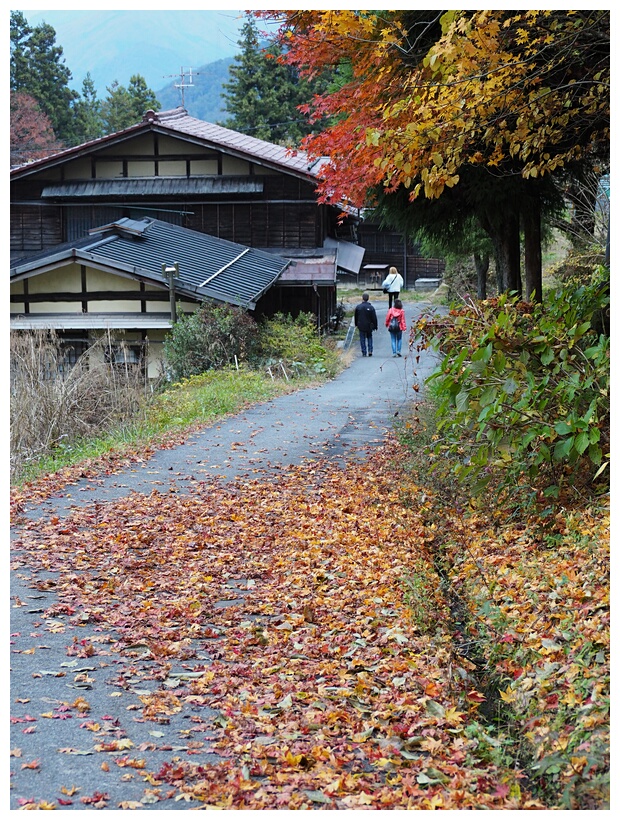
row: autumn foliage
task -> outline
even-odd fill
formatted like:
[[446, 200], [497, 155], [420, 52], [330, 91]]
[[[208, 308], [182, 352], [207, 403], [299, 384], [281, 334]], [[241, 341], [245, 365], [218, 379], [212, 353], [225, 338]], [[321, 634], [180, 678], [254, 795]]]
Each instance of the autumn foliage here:
[[50, 120], [33, 97], [23, 92], [11, 93], [10, 104], [10, 142], [11, 164], [20, 164], [33, 160], [42, 158], [61, 149], [62, 145], [55, 137]]
[[320, 135], [307, 137], [304, 144], [311, 155], [329, 157], [321, 190], [324, 198], [348, 200], [364, 206], [369, 191], [379, 185], [392, 192], [402, 185], [415, 196], [436, 197], [459, 182], [459, 171], [464, 165], [484, 166], [497, 176], [519, 174], [525, 179], [536, 178], [578, 162], [609, 146], [609, 11], [479, 11], [419, 12], [405, 11], [257, 11], [258, 16], [278, 21], [287, 61], [309, 76], [327, 67], [349, 66], [351, 75], [340, 88], [316, 97], [304, 110], [312, 116], [333, 119]]
[[609, 490], [610, 428], [610, 377], [609, 272], [602, 267], [587, 285], [573, 281], [548, 293], [546, 306], [523, 302], [504, 294], [496, 299], [470, 302], [454, 308], [445, 316], [422, 316], [415, 329], [419, 350], [434, 345], [442, 354], [441, 362], [427, 383], [437, 400], [437, 432], [433, 455], [450, 462], [456, 474], [478, 493], [495, 487], [511, 500], [586, 497]]

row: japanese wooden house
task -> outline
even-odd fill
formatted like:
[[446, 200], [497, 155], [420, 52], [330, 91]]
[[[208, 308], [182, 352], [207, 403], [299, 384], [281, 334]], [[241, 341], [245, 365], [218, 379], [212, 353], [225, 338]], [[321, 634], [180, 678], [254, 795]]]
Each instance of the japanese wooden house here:
[[[357, 220], [354, 213], [342, 220], [342, 208], [317, 204], [315, 193], [318, 163], [311, 164], [306, 155], [189, 116], [183, 107], [163, 112], [146, 111], [142, 123], [11, 170], [10, 246], [11, 250], [11, 323], [13, 327], [40, 327], [45, 323], [77, 338], [99, 329], [107, 314], [129, 313], [126, 296], [128, 272], [119, 268], [112, 283], [88, 272], [83, 248], [93, 241], [89, 232], [105, 226], [117, 226], [117, 234], [128, 236], [127, 221], [153, 220], [190, 231], [191, 241], [178, 244], [174, 260], [169, 253], [160, 263], [178, 263], [181, 280], [190, 262], [187, 254], [201, 244], [199, 234], [205, 237], [200, 254], [204, 259], [214, 238], [240, 246], [240, 251], [255, 249], [280, 259], [280, 270], [266, 288], [250, 288], [253, 296], [246, 306], [257, 314], [313, 312], [323, 326], [336, 308], [336, 276], [339, 263], [360, 267], [364, 250], [345, 242], [354, 251], [339, 255], [338, 247], [324, 247], [324, 241]], [[149, 257], [148, 264], [135, 267], [139, 287], [149, 287], [142, 267], [153, 272], [157, 261]], [[203, 297], [231, 301], [230, 292], [207, 296], [198, 292], [182, 309], [192, 309]], [[66, 252], [82, 248], [79, 277], [67, 262]], [[143, 314], [141, 336], [164, 331], [161, 314], [156, 327], [148, 327], [149, 320]], [[141, 312], [149, 315], [152, 299], [137, 299]], [[152, 229], [138, 233], [145, 252]], [[109, 318], [118, 327], [118, 315]], [[247, 268], [242, 275], [253, 278]], [[245, 290], [240, 281], [237, 292]]]
[[[121, 327], [140, 338], [161, 341], [171, 323], [162, 308], [168, 286], [160, 265], [178, 265], [178, 293], [185, 298], [181, 310], [192, 310], [204, 298], [240, 303], [236, 296], [247, 291], [246, 307], [258, 316], [285, 313], [313, 312], [323, 327], [336, 308], [336, 276], [359, 277], [366, 249], [358, 242], [359, 213], [317, 202], [316, 188], [321, 160], [311, 162], [308, 156], [189, 116], [183, 107], [163, 112], [147, 111], [139, 124], [11, 170], [10, 248], [11, 252], [11, 327], [27, 329], [47, 325], [76, 340], [85, 340], [105, 326]], [[259, 249], [270, 272], [267, 285], [246, 266], [234, 264], [228, 272], [246, 278], [221, 291], [206, 293], [184, 289], [186, 272], [195, 286], [217, 272], [208, 261], [215, 240], [234, 244], [239, 255]], [[115, 248], [130, 241], [144, 253], [129, 270], [122, 260], [101, 260], [101, 249], [114, 238]], [[165, 224], [189, 233], [166, 255], [159, 243]], [[104, 230], [103, 244], [90, 233]], [[204, 269], [195, 271], [195, 258], [200, 259]], [[370, 256], [387, 261], [380, 252]]]

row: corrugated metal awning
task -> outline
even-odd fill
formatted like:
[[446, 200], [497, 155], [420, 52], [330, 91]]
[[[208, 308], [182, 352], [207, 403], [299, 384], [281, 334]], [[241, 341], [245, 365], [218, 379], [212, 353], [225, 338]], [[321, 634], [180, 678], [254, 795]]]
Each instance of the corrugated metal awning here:
[[314, 259], [296, 259], [290, 267], [282, 273], [277, 282], [278, 286], [299, 285], [307, 284], [310, 285], [314, 284], [322, 286], [329, 285], [334, 285], [336, 281], [336, 268], [334, 259], [325, 257]]
[[11, 330], [78, 330], [103, 329], [149, 330], [158, 329], [168, 330], [172, 327], [170, 314], [150, 313], [146, 314], [108, 313], [74, 313], [56, 314], [42, 313], [40, 314], [26, 314], [12, 315], [10, 321]]
[[341, 240], [332, 239], [328, 237], [324, 241], [324, 246], [330, 248], [337, 248], [337, 264], [342, 270], [357, 274], [359, 273], [362, 262], [366, 249], [355, 244]]

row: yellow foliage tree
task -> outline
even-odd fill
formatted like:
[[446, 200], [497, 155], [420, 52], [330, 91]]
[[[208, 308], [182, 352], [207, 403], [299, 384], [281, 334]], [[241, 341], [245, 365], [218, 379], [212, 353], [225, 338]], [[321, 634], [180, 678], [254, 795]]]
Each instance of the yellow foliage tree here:
[[528, 207], [524, 210], [516, 200], [509, 213], [492, 227], [495, 242], [505, 251], [506, 288], [520, 291], [519, 232], [522, 223], [526, 246], [526, 296], [541, 294], [539, 180], [608, 160], [610, 108], [610, 12], [605, 10], [445, 11], [257, 11], [258, 16], [278, 20], [287, 60], [309, 75], [329, 66], [348, 65], [351, 77], [338, 89], [315, 99], [305, 110], [312, 116], [332, 116], [332, 125], [303, 145], [313, 156], [329, 156], [320, 193], [324, 200], [347, 198], [359, 205], [368, 203], [368, 192], [381, 185], [388, 194], [404, 186], [412, 201], [420, 197], [435, 198], [460, 183], [464, 167], [484, 168], [489, 177], [523, 181]]

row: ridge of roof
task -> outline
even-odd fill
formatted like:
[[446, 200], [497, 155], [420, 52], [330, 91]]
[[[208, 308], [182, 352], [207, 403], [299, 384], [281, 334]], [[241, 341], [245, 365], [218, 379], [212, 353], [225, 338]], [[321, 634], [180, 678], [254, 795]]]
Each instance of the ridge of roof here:
[[250, 156], [256, 161], [274, 164], [316, 179], [318, 167], [322, 164], [320, 160], [311, 160], [305, 151], [289, 148], [272, 143], [190, 116], [184, 106], [175, 108], [157, 112], [151, 109], [144, 113], [142, 121], [124, 129], [57, 152], [46, 157], [11, 168], [11, 174], [16, 174], [28, 169], [35, 170], [50, 162], [60, 161], [90, 149], [138, 132], [145, 128], [160, 127], [190, 137], [196, 138]]
[[206, 121], [190, 116], [182, 106], [161, 112], [146, 111], [143, 121], [160, 125], [190, 136], [196, 137], [252, 155], [256, 158], [263, 159], [315, 176], [313, 170], [316, 160], [311, 161], [305, 151], [282, 146]]

